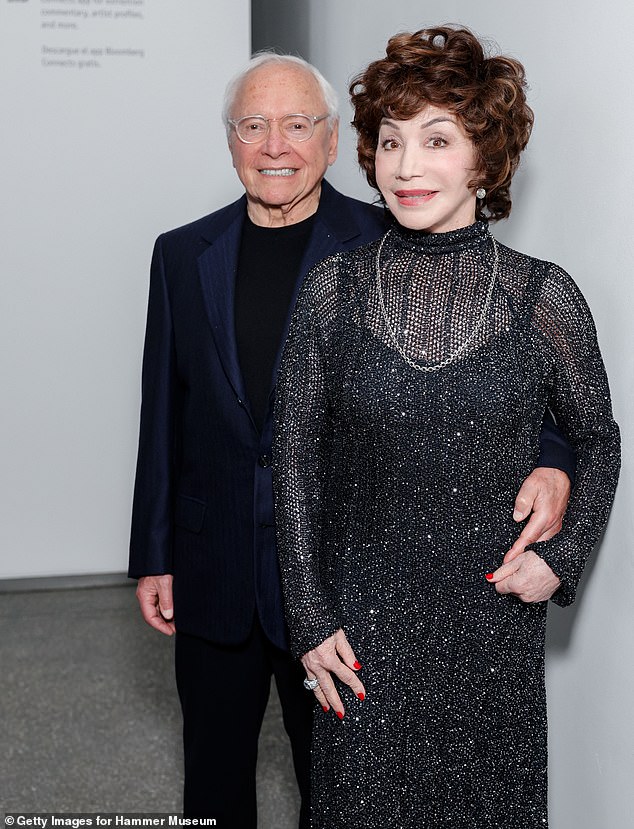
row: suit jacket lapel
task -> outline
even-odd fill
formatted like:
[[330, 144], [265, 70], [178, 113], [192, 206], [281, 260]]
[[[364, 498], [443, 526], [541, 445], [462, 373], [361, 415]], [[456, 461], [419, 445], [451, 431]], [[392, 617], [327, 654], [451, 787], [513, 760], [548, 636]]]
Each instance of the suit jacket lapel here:
[[237, 396], [241, 401], [245, 401], [246, 394], [238, 358], [235, 333], [234, 312], [235, 285], [240, 239], [244, 220], [246, 199], [244, 197], [228, 208], [226, 212], [211, 225], [204, 237], [210, 246], [198, 257], [198, 267], [205, 306], [218, 354], [227, 378]]

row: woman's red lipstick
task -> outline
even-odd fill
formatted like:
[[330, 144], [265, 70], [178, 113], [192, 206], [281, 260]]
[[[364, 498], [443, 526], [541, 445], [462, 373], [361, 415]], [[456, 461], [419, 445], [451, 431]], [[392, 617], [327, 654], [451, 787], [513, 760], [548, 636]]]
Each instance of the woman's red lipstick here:
[[415, 206], [429, 201], [436, 195], [438, 191], [416, 189], [411, 190], [404, 190], [394, 191], [394, 194], [397, 198], [400, 204], [407, 206]]

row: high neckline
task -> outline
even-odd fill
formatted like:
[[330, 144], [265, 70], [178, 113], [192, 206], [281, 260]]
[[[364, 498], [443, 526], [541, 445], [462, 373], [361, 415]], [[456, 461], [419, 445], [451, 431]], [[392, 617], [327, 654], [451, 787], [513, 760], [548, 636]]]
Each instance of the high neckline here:
[[450, 232], [432, 233], [426, 231], [408, 229], [393, 221], [391, 227], [391, 235], [396, 242], [408, 248], [423, 251], [429, 254], [440, 254], [457, 252], [467, 249], [482, 247], [488, 243], [490, 238], [488, 225], [487, 221], [477, 221], [470, 225]]

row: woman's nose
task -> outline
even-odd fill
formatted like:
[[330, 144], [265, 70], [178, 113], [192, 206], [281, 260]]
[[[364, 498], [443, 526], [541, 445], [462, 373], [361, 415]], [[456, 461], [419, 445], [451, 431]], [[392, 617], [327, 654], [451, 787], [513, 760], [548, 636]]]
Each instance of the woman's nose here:
[[420, 148], [411, 146], [405, 146], [400, 156], [400, 162], [396, 174], [397, 178], [406, 180], [423, 175], [425, 167], [424, 162]]

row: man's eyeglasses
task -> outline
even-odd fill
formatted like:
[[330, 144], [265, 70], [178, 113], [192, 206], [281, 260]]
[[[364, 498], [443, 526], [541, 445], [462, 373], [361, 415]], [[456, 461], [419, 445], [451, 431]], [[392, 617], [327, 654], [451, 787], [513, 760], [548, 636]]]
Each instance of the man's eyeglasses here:
[[312, 116], [301, 114], [289, 114], [279, 118], [268, 119], [260, 115], [250, 115], [235, 119], [227, 120], [234, 128], [239, 139], [244, 143], [250, 144], [257, 143], [265, 139], [269, 133], [271, 122], [278, 122], [280, 132], [283, 137], [292, 142], [302, 142], [310, 139], [314, 131], [315, 124], [329, 117], [328, 115]]

